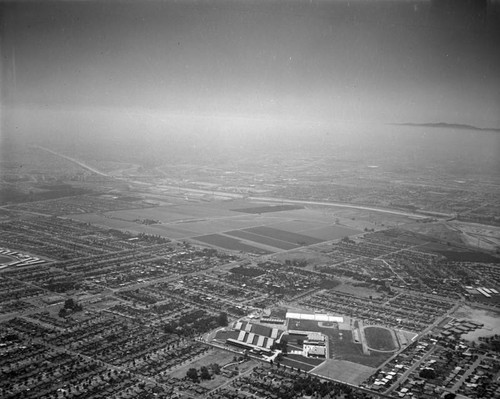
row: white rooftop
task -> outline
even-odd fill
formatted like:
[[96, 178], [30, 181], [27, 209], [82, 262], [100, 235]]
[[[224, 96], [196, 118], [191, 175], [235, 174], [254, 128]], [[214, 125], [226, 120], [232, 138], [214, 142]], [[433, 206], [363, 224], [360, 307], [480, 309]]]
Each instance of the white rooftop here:
[[344, 319], [340, 316], [334, 316], [325, 314], [317, 313], [305, 313], [287, 312], [285, 318], [290, 319], [309, 320], [321, 322], [336, 322], [343, 323]]

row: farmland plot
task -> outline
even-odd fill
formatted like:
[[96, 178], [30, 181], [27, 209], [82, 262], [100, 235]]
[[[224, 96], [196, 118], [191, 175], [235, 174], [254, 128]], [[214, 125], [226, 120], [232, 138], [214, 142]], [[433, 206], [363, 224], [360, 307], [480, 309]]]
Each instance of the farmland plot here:
[[273, 252], [264, 249], [245, 244], [240, 241], [230, 237], [218, 234], [209, 234], [211, 235], [197, 236], [192, 238], [196, 240], [210, 245], [214, 245], [223, 248], [236, 251], [243, 251], [251, 253], [262, 254], [269, 254]]

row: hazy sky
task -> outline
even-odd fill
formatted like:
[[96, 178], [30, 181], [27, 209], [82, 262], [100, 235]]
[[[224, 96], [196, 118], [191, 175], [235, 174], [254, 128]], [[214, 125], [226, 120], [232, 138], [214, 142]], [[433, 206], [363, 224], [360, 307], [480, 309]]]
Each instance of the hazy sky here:
[[26, 119], [42, 110], [79, 110], [106, 109], [111, 112], [152, 113], [156, 115], [223, 119], [284, 121], [291, 124], [296, 120], [326, 123], [338, 121], [371, 122], [448, 122], [500, 128], [500, 5], [498, 1], [362, 1], [234, 1], [163, 1], [1, 2], [2, 36], [2, 105], [7, 116], [6, 106], [23, 110]]

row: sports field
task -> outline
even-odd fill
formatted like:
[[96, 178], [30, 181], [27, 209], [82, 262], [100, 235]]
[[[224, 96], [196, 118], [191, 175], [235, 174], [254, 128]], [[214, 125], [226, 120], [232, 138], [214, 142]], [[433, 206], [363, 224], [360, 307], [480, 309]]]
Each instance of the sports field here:
[[372, 326], [368, 326], [363, 329], [366, 339], [368, 347], [373, 350], [382, 351], [393, 351], [397, 349], [397, 345], [393, 339], [393, 335], [389, 329], [381, 327]]
[[304, 357], [300, 355], [289, 354], [282, 359], [281, 364], [283, 364], [294, 368], [298, 368], [305, 371], [309, 371], [316, 367], [325, 361], [325, 359], [309, 358]]
[[377, 369], [370, 367], [344, 360], [333, 360], [329, 359], [314, 370], [312, 373], [327, 377], [358, 386], [371, 375]]
[[322, 327], [319, 327], [319, 322], [317, 321], [309, 320], [289, 319], [288, 328], [289, 330], [308, 331], [322, 331]]
[[[311, 331], [316, 331], [320, 332], [328, 337], [329, 347], [329, 359], [349, 361], [354, 363], [371, 367], [376, 367], [392, 355], [392, 352], [380, 352], [370, 351], [370, 355], [364, 354], [362, 344], [353, 342], [352, 332], [350, 329], [321, 327], [317, 321], [290, 319], [288, 325], [288, 330]], [[390, 331], [388, 331], [390, 336]]]

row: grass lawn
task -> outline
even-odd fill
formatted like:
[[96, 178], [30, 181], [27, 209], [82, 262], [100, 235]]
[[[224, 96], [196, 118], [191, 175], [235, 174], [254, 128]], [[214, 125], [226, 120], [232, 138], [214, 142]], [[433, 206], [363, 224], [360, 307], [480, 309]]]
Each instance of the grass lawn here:
[[[202, 357], [179, 368], [170, 374], [171, 377], [179, 378], [181, 379], [185, 377], [187, 372], [190, 368], [195, 368], [199, 370], [201, 367], [216, 363], [222, 368], [225, 364], [233, 363], [235, 354], [233, 353], [217, 349], [215, 349], [210, 351]], [[221, 375], [215, 375], [213, 379], [209, 380], [203, 380], [199, 383], [202, 386], [209, 389], [214, 389], [227, 381], [227, 378]], [[239, 371], [242, 372], [257, 364], [256, 361], [251, 360], [238, 365]]]
[[376, 369], [371, 367], [343, 360], [329, 360], [314, 370], [314, 373], [327, 377], [333, 378], [337, 380], [352, 384], [357, 386], [372, 374]]
[[322, 328], [314, 321], [290, 319], [289, 328], [292, 329], [306, 331], [317, 331], [322, 333], [328, 337], [329, 341], [329, 356], [331, 359], [348, 361], [371, 367], [376, 367], [393, 354], [391, 353], [375, 352], [371, 351], [370, 355], [364, 355], [361, 344], [354, 343], [352, 337], [352, 331], [347, 329]]
[[324, 362], [325, 361], [324, 357], [323, 359], [319, 358], [308, 358], [301, 355], [288, 354], [288, 355], [284, 357], [284, 359], [288, 359], [296, 361], [302, 363], [308, 364], [313, 366], [317, 366]]
[[300, 356], [300, 360], [288, 357], [284, 357], [280, 364], [286, 365], [295, 369], [300, 369], [304, 371], [311, 371], [316, 365], [311, 364], [303, 362], [302, 359], [304, 359]]
[[397, 346], [393, 339], [393, 337], [390, 330], [380, 327], [370, 326], [364, 328], [364, 332], [367, 342], [369, 348], [375, 350], [387, 351], [396, 350]]

